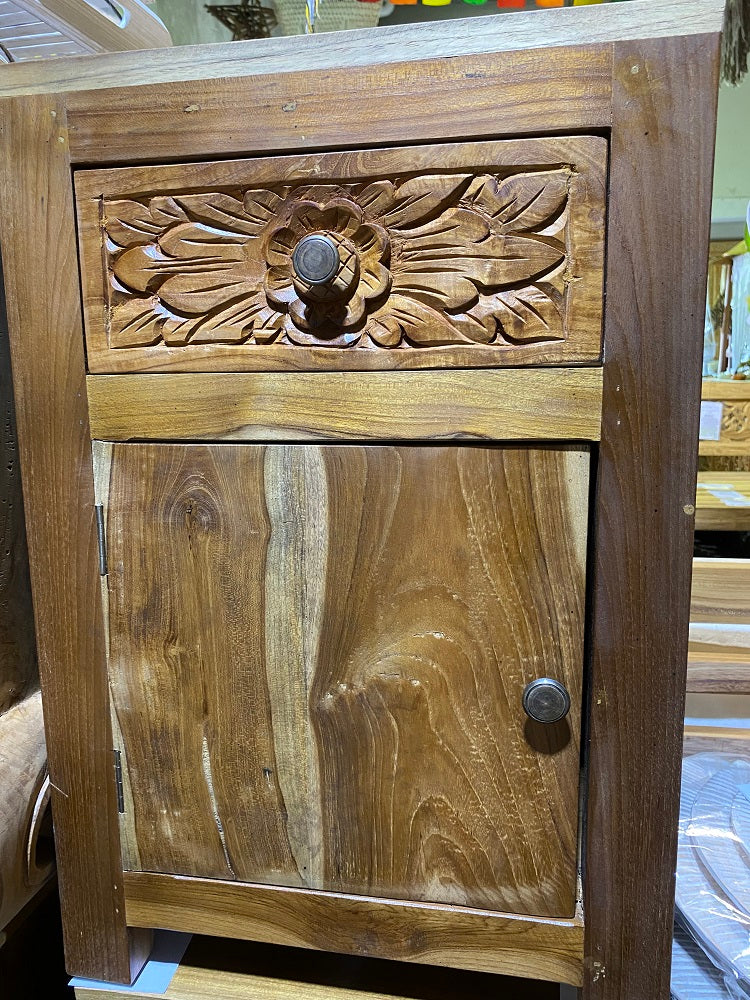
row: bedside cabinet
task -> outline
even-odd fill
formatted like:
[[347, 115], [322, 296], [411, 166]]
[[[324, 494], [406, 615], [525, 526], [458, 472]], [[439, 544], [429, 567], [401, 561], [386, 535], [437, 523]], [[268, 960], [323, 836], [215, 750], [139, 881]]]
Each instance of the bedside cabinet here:
[[2, 233], [68, 966], [77, 975], [130, 983], [147, 956], [154, 927], [564, 982], [599, 1000], [667, 996], [687, 633], [720, 4], [636, 0], [622, 9], [566, 10], [409, 27], [91, 59], [8, 70], [0, 104], [4, 193]]

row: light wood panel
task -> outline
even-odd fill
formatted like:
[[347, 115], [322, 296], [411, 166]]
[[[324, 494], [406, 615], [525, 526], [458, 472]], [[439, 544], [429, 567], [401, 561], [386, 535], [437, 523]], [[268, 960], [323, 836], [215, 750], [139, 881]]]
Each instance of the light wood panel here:
[[688, 653], [687, 691], [694, 693], [750, 693], [750, 559], [727, 559], [695, 558], [693, 562], [690, 637]]
[[454, 908], [448, 911], [433, 905], [380, 900], [370, 898], [129, 871], [124, 875], [128, 923], [257, 940], [305, 948], [485, 971], [580, 985], [582, 977], [582, 920], [542, 920]]
[[689, 754], [703, 752], [726, 752], [744, 755], [750, 754], [750, 729], [740, 729], [716, 726], [689, 726], [684, 728], [684, 753]]
[[[718, 67], [719, 38], [717, 34], [660, 41], [615, 43], [614, 54], [606, 275], [604, 405], [594, 517], [597, 526], [592, 585], [593, 598], [590, 748], [583, 901], [587, 923], [585, 1000], [661, 1000], [669, 995], [682, 739], [702, 351]], [[687, 258], [664, 250], [680, 246], [692, 248]]]
[[744, 472], [711, 470], [698, 473], [698, 481], [696, 495], [696, 515], [695, 526], [696, 530], [720, 531], [750, 531], [750, 472]]
[[723, 17], [724, 0], [632, 0], [627, 8], [590, 6], [550, 11], [541, 10], [453, 20], [447, 32], [443, 23], [381, 27], [375, 31], [342, 32], [289, 39], [276, 38], [202, 46], [181, 46], [173, 50], [153, 51], [142, 61], [118, 53], [97, 59], [71, 59], [52, 65], [14, 66], [3, 72], [0, 96], [14, 96], [48, 91], [57, 92], [111, 89], [115, 80], [121, 87], [286, 72], [290, 65], [301, 65], [308, 71], [420, 60], [425, 52], [443, 62], [462, 56], [477, 56], [484, 53], [578, 45], [583, 38], [590, 45], [624, 39], [640, 39], [673, 35], [677, 27], [687, 35], [720, 31]]
[[[79, 172], [76, 179], [89, 371], [234, 370], [396, 369], [592, 362], [600, 359], [607, 145], [603, 136], [493, 141], [168, 166]], [[322, 285], [305, 283], [295, 272], [292, 256], [300, 242], [322, 232], [331, 240], [339, 261], [332, 277]]]
[[699, 447], [701, 456], [750, 455], [750, 380], [738, 380], [704, 379], [702, 383], [702, 399], [721, 402], [722, 408], [722, 415], [719, 441], [701, 440]]
[[691, 600], [691, 622], [702, 623], [721, 623], [739, 625], [750, 624], [750, 559], [723, 559], [702, 557], [693, 559], [693, 566]]
[[[536, 915], [573, 916], [575, 899], [580, 708], [588, 469], [588, 453], [566, 448], [113, 445], [108, 497], [110, 680], [133, 804], [130, 819], [142, 869], [457, 904]], [[548, 727], [527, 720], [520, 703], [525, 684], [547, 674], [566, 684], [574, 707], [565, 721]]]
[[[70, 151], [74, 162], [90, 165], [118, 162], [158, 162], [311, 149], [359, 148], [366, 146], [511, 136], [527, 133], [531, 121], [536, 133], [559, 131], [562, 120], [568, 133], [606, 128], [610, 124], [611, 47], [590, 45], [522, 51], [441, 58], [433, 53], [428, 36], [420, 39], [418, 51], [431, 57], [420, 62], [405, 61], [387, 65], [359, 65], [354, 86], [344, 59], [336, 67], [317, 71], [306, 68], [289, 73], [289, 66], [300, 66], [288, 50], [283, 72], [249, 75], [241, 69], [237, 76], [202, 81], [198, 89], [193, 82], [113, 89], [107, 101], [93, 101], [84, 94], [71, 94], [67, 97]], [[348, 33], [351, 43], [364, 44], [367, 50], [382, 29]], [[236, 128], [239, 113], [243, 127]]]
[[343, 439], [444, 439], [460, 437], [491, 440], [598, 440], [601, 426], [601, 369], [582, 368], [467, 372], [419, 372], [405, 377], [397, 373], [253, 373], [87, 376], [87, 388], [92, 436], [110, 440], [150, 439], [299, 440]]
[[[64, 144], [65, 108], [56, 98], [43, 97], [0, 103], [0, 155], [6, 190], [0, 219], [20, 451], [24, 472], [23, 485], [56, 837], [60, 895], [66, 914], [64, 933], [68, 972], [130, 982], [149, 950], [144, 934], [131, 941], [125, 925], [103, 634], [97, 563], [90, 438], [86, 406], [82, 324], [69, 158]], [[51, 280], [38, 280], [42, 272]]]

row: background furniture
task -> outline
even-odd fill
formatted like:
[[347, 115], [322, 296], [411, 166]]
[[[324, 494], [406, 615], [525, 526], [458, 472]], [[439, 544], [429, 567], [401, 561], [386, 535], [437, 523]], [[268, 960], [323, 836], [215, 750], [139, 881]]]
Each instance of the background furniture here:
[[0, 0], [0, 62], [16, 62], [46, 58], [102, 52], [151, 48], [171, 45], [170, 34], [157, 16], [140, 0], [119, 0], [116, 5], [107, 0]]
[[35, 650], [30, 585], [11, 379], [10, 358], [4, 304], [0, 298], [0, 410], [2, 414], [2, 435], [0, 439], [0, 934], [53, 874], [46, 754]]
[[[68, 961], [72, 973], [129, 982], [146, 959], [153, 926], [570, 982], [592, 999], [667, 995], [687, 633], [705, 263], [666, 255], [663, 248], [707, 244], [720, 5], [634, 2], [627, 5], [468, 21], [448, 37], [434, 26], [304, 39], [68, 62], [63, 74], [20, 65], [9, 69], [0, 106], [9, 304]], [[570, 715], [549, 724], [523, 716], [528, 684], [548, 674], [570, 694]]]

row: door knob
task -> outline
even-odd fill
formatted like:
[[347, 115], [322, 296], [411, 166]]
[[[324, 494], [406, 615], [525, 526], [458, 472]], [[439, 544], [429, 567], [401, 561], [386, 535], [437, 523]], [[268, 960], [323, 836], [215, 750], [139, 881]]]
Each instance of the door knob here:
[[522, 698], [522, 705], [525, 712], [531, 719], [537, 722], [549, 724], [559, 722], [568, 714], [571, 704], [569, 693], [563, 684], [553, 678], [543, 677], [534, 680], [525, 687]]
[[294, 271], [298, 278], [310, 285], [323, 285], [335, 276], [340, 266], [341, 261], [337, 244], [326, 234], [314, 233], [303, 237], [294, 249], [292, 256], [292, 263]]

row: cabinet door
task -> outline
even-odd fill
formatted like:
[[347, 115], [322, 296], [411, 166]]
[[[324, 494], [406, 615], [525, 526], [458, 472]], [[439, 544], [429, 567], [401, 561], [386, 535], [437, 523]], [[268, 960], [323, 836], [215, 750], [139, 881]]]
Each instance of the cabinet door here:
[[[107, 526], [110, 677], [115, 728], [123, 763], [125, 867], [545, 915], [571, 916], [575, 905], [582, 658], [589, 453], [578, 447], [219, 445], [116, 444], [99, 446], [99, 479]], [[567, 719], [550, 726], [530, 722], [521, 708], [524, 686], [542, 675], [565, 683], [573, 705]]]

